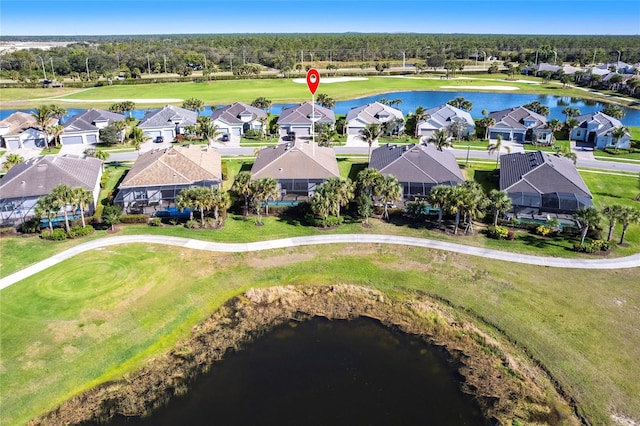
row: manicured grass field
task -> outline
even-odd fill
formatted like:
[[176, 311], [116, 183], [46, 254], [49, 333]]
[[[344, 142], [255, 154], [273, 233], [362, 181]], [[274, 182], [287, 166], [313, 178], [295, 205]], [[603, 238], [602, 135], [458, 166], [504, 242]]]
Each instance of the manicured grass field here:
[[594, 424], [607, 424], [610, 411], [638, 418], [640, 414], [640, 385], [631, 372], [640, 370], [640, 359], [635, 355], [640, 343], [640, 317], [634, 312], [640, 301], [640, 293], [632, 285], [639, 270], [597, 272], [541, 268], [493, 261], [422, 249], [374, 245], [359, 246], [333, 245], [242, 254], [213, 254], [182, 249], [134, 244], [85, 253], [2, 291], [0, 331], [2, 335], [1, 405], [3, 425], [21, 424], [90, 386], [117, 378], [143, 364], [146, 359], [169, 349], [180, 339], [187, 336], [192, 326], [206, 317], [230, 297], [250, 287], [281, 285], [310, 285], [353, 284], [370, 286], [399, 295], [419, 290], [448, 301], [464, 317], [485, 320], [491, 330], [494, 326], [548, 369], [566, 391], [578, 401], [581, 411]]
[[[91, 100], [90, 106], [103, 107], [111, 104], [111, 99], [155, 99], [160, 98], [187, 99], [193, 97], [203, 100], [206, 105], [223, 105], [238, 101], [243, 102], [250, 102], [260, 96], [266, 97], [276, 103], [284, 103], [297, 102], [309, 99], [309, 93], [305, 84], [296, 83], [291, 79], [262, 79], [258, 80], [227, 80], [219, 81], [107, 86], [83, 89], [25, 89], [3, 89], [3, 97], [0, 108], [16, 107], [12, 102], [23, 101], [19, 107], [36, 106], [43, 103], [61, 103], [69, 107], [81, 107], [82, 103], [65, 103], [63, 99], [82, 100]], [[470, 86], [469, 90], [488, 90], [482, 87], [499, 85], [519, 88], [516, 93], [534, 93], [585, 98], [601, 98], [596, 94], [585, 92], [577, 89], [565, 88], [553, 82], [547, 83], [539, 83], [540, 79], [526, 79], [538, 81], [535, 85], [525, 82], [507, 81], [503, 74], [463, 77], [444, 81], [432, 76], [413, 76], [401, 77], [377, 76], [369, 77], [365, 80], [320, 85], [319, 93], [325, 93], [337, 100], [349, 99], [395, 91], [418, 90], [457, 90], [445, 87], [458, 85]], [[138, 102], [138, 107], [158, 106], [167, 102]], [[43, 102], [35, 99], [61, 95], [55, 100]]]

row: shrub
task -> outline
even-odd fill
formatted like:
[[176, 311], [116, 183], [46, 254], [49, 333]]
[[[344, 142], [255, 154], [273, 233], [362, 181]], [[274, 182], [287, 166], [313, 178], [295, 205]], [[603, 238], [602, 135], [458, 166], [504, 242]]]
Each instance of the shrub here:
[[335, 216], [330, 216], [326, 219], [318, 217], [312, 214], [308, 214], [305, 219], [311, 226], [320, 227], [326, 228], [336, 226], [344, 222], [344, 216], [337, 217]]
[[16, 234], [16, 229], [12, 227], [2, 227], [4, 228], [0, 228], [0, 234], [1, 236], [10, 235]]
[[196, 220], [188, 220], [184, 225], [186, 228], [191, 229], [195, 229], [200, 227], [200, 223]]
[[574, 250], [576, 251], [588, 253], [595, 253], [599, 251], [608, 251], [610, 248], [610, 243], [606, 241], [597, 239], [599, 240], [594, 240], [588, 243], [581, 244], [577, 241], [574, 245]]
[[544, 236], [546, 236], [550, 234], [551, 230], [551, 228], [545, 225], [539, 225], [536, 229], [535, 231], [537, 235]]
[[162, 222], [161, 218], [157, 217], [155, 217], [150, 219], [149, 224], [151, 226], [159, 227], [162, 226]]
[[48, 230], [43, 230], [41, 233], [41, 238], [44, 239], [56, 241], [62, 241], [67, 239], [67, 234], [65, 230], [61, 228], [57, 228], [52, 231]]
[[258, 139], [258, 140], [262, 139], [263, 135], [262, 131], [254, 129], [250, 129], [245, 132], [244, 137], [248, 139]]
[[69, 229], [69, 233], [68, 234], [69, 238], [73, 238], [82, 237], [91, 234], [94, 230], [94, 228], [90, 225], [83, 226], [79, 225], [81, 226], [73, 226]]
[[[497, 239], [500, 240], [509, 239], [513, 239], [513, 232], [508, 229], [507, 227], [503, 226], [496, 226], [490, 225], [492, 226], [487, 227], [487, 235], [491, 238]], [[511, 231], [512, 237], [512, 238], [509, 238], [509, 234]]]
[[507, 239], [511, 241], [513, 241], [515, 238], [515, 232], [511, 230], [509, 230], [507, 235]]
[[35, 233], [38, 231], [39, 227], [39, 220], [35, 218], [32, 218], [21, 225], [20, 229], [22, 233]]
[[134, 223], [140, 224], [144, 224], [148, 223], [149, 219], [149, 215], [140, 214], [137, 214], [133, 215], [123, 215], [119, 218], [121, 223], [136, 224]]

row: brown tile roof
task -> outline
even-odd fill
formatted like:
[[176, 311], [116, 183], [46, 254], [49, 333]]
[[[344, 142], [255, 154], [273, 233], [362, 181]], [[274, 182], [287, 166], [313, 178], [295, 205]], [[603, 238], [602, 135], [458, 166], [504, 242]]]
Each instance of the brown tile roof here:
[[159, 185], [189, 184], [205, 180], [221, 181], [222, 177], [221, 168], [221, 157], [218, 151], [213, 149], [203, 149], [196, 145], [180, 146], [163, 149], [158, 149], [146, 152], [140, 155], [119, 187], [124, 188]]
[[[28, 113], [18, 111], [10, 115], [0, 122], [0, 127], [8, 127], [8, 130], [2, 135], [18, 135], [30, 128], [39, 128], [34, 116]], [[54, 125], [58, 123], [58, 119], [55, 118], [51, 118], [46, 126]]]
[[334, 149], [324, 147], [312, 146], [312, 142], [299, 142], [295, 144], [286, 143], [264, 148], [259, 151], [251, 171], [253, 179], [258, 179], [266, 177], [271, 177], [277, 179], [326, 179], [340, 176]]

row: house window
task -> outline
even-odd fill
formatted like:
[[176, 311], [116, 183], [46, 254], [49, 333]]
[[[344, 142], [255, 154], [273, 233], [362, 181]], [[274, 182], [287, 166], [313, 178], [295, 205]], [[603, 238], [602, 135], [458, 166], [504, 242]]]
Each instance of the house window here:
[[146, 199], [146, 191], [139, 190], [135, 190], [137, 191], [134, 191], [134, 199], [137, 200], [141, 200]]

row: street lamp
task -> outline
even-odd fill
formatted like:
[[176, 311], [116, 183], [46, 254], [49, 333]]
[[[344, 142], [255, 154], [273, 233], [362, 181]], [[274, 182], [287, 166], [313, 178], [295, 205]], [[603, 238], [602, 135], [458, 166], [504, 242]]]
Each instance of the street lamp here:
[[43, 75], [44, 80], [47, 80], [46, 74], [45, 67], [43, 59], [40, 55], [37, 55], [37, 56], [40, 60], [42, 65]]

